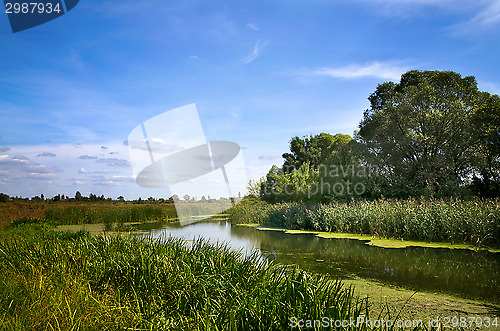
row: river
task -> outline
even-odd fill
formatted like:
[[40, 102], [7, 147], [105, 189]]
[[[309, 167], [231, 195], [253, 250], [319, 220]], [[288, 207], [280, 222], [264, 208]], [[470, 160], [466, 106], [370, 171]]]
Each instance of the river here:
[[248, 227], [233, 225], [226, 221], [210, 221], [181, 226], [177, 223], [147, 223], [137, 225], [140, 234], [164, 239], [169, 236], [181, 237], [187, 240], [203, 238], [211, 242], [225, 243], [234, 249], [240, 250], [245, 254], [255, 250], [264, 257], [282, 264], [294, 264], [308, 271], [328, 274], [334, 277], [345, 279], [362, 278], [421, 292], [437, 292], [498, 305], [500, 301], [499, 281], [500, 277], [500, 254], [462, 249], [425, 248], [419, 247], [395, 248], [383, 248], [366, 245], [364, 241], [348, 239], [324, 239], [311, 234], [289, 234], [279, 231], [266, 231]]

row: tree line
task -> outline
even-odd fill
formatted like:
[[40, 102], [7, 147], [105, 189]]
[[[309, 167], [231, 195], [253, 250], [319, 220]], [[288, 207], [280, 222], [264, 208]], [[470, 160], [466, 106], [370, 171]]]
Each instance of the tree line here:
[[399, 83], [387, 82], [378, 85], [376, 89], [369, 97], [370, 104], [352, 137], [348, 135], [323, 133], [302, 137], [295, 136], [290, 141], [290, 151], [283, 154], [284, 163], [281, 167], [273, 166], [261, 181], [250, 185], [251, 192], [269, 202], [288, 201], [311, 201], [326, 202], [340, 199], [393, 197], [391, 198], [472, 196], [489, 197], [500, 197], [500, 97], [479, 90], [474, 76], [463, 76], [451, 71], [422, 71], [412, 70], [402, 75]]
[[[64, 194], [58, 194], [50, 198], [46, 198], [43, 194], [35, 196], [31, 198], [25, 198], [17, 196], [10, 196], [4, 193], [0, 193], [0, 203], [15, 201], [22, 202], [97, 202], [122, 202], [145, 203], [173, 203], [182, 201], [183, 202], [204, 202], [208, 203], [222, 201], [233, 201], [234, 198], [221, 197], [217, 199], [212, 198], [208, 195], [207, 197], [203, 196], [199, 199], [194, 196], [192, 197], [187, 194], [183, 195], [183, 200], [179, 198], [179, 196], [175, 194], [168, 198], [158, 198], [150, 197], [146, 199], [139, 198], [132, 200], [126, 200], [123, 196], [119, 196], [115, 199], [101, 195], [99, 196], [95, 194], [91, 193], [87, 196], [82, 195], [80, 191], [76, 191], [74, 198]], [[240, 194], [237, 198], [241, 198]]]

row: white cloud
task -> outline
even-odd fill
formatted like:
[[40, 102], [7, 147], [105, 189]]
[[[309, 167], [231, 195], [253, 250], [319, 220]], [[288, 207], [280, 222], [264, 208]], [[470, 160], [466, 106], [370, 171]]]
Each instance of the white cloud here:
[[409, 65], [408, 67], [397, 62], [372, 62], [363, 65], [355, 64], [342, 67], [326, 67], [319, 69], [310, 71], [310, 73], [314, 75], [325, 76], [336, 78], [352, 79], [370, 77], [390, 80], [399, 81], [401, 75], [410, 69]]
[[[72, 144], [17, 145], [12, 147], [11, 155], [0, 155], [0, 192], [6, 192], [12, 195], [31, 196], [43, 193], [48, 197], [60, 193], [72, 195], [77, 191], [98, 194], [117, 195], [131, 194], [131, 198], [136, 196], [137, 189], [132, 179], [127, 179], [131, 172], [126, 159], [127, 149], [121, 142], [113, 141], [103, 141], [98, 144], [81, 144], [78, 149]], [[111, 181], [120, 185], [111, 185], [123, 191], [105, 191], [98, 181], [103, 181], [106, 186]], [[110, 150], [116, 151], [124, 157], [113, 159], [107, 159]], [[57, 157], [37, 157], [41, 152], [57, 154]], [[92, 156], [89, 160], [79, 159], [82, 155]], [[76, 178], [72, 177], [75, 173], [80, 175]], [[107, 145], [107, 150], [100, 148]], [[35, 164], [34, 160], [40, 162]]]
[[10, 148], [5, 146], [0, 146], [0, 152], [6, 152], [10, 150]]
[[250, 63], [260, 56], [262, 52], [262, 50], [268, 43], [268, 41], [258, 41], [254, 47], [251, 53], [243, 59], [243, 63], [246, 64]]
[[90, 172], [84, 168], [80, 168], [79, 171], [79, 173], [84, 174], [89, 174]]
[[248, 23], [247, 26], [248, 27], [253, 30], [255, 31], [259, 31], [259, 27], [257, 25], [250, 23]]
[[48, 166], [32, 162], [30, 159], [23, 155], [10, 156], [8, 155], [0, 155], [0, 167], [4, 168], [2, 175], [5, 176], [4, 181], [16, 183], [30, 179], [50, 180], [58, 177], [57, 173], [62, 172], [60, 169], [48, 167]]
[[57, 178], [57, 175], [53, 173], [29, 173], [28, 176], [28, 178], [33, 179], [48, 180]]
[[124, 145], [134, 149], [138, 149], [146, 151], [148, 150], [148, 145], [152, 152], [157, 153], [173, 153], [185, 149], [181, 146], [173, 144], [169, 144], [162, 139], [158, 138], [147, 138], [149, 139], [132, 140], [124, 141], [123, 143]]
[[0, 155], [0, 165], [9, 166], [9, 165], [18, 166], [29, 165], [30, 163], [28, 158], [22, 156], [18, 156]]

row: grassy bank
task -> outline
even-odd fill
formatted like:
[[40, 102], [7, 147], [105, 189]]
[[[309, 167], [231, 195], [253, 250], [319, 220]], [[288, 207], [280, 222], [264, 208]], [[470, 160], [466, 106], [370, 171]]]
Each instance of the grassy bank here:
[[31, 224], [2, 231], [0, 238], [0, 330], [12, 330], [127, 329], [218, 330], [280, 330], [287, 327], [291, 316], [314, 318], [326, 316], [336, 319], [350, 319], [367, 312], [366, 301], [355, 299], [352, 289], [343, 287], [342, 283], [319, 276], [312, 276], [298, 269], [290, 269], [266, 264], [256, 257], [245, 257], [223, 246], [208, 244], [200, 241], [188, 246], [179, 240], [169, 239], [164, 245], [157, 241], [117, 237], [92, 237], [82, 232], [74, 234], [45, 231], [40, 226]]
[[443, 242], [455, 244], [469, 244], [478, 247], [500, 247], [500, 200], [467, 201], [457, 200], [446, 201], [442, 200], [394, 200], [362, 201], [347, 203], [321, 204], [308, 205], [300, 203], [289, 203], [269, 204], [255, 200], [241, 203], [230, 210], [231, 220], [235, 223], [259, 224], [282, 228], [360, 234], [365, 234], [378, 237], [433, 242]]

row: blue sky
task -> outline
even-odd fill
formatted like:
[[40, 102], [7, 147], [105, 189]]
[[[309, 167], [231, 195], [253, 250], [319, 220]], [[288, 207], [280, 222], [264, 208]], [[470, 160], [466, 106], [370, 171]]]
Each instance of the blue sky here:
[[46, 197], [61, 194], [74, 196], [75, 191], [115, 197], [122, 195], [127, 198], [168, 197], [169, 191], [139, 188], [135, 183], [127, 147], [123, 144], [131, 130], [142, 122], [165, 111], [192, 103], [196, 104], [207, 140], [229, 140], [241, 144], [249, 179], [256, 179], [265, 174], [272, 164], [282, 165], [281, 154], [287, 151], [289, 138], [323, 132], [353, 134], [368, 104], [367, 98], [380, 82], [397, 81], [401, 74], [411, 69], [430, 70], [451, 70], [476, 77], [480, 90], [500, 94], [500, 0], [465, 1], [461, 0], [311, 0], [192, 1], [128, 0], [106, 1], [82, 0], [72, 11], [46, 24], [18, 33], [12, 34], [6, 13], [0, 16], [0, 192], [28, 197], [44, 193]]

